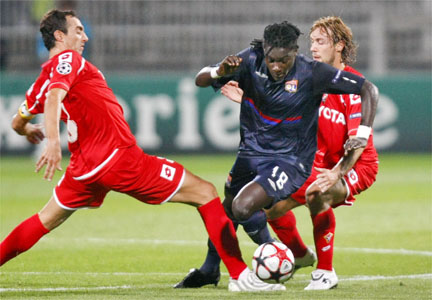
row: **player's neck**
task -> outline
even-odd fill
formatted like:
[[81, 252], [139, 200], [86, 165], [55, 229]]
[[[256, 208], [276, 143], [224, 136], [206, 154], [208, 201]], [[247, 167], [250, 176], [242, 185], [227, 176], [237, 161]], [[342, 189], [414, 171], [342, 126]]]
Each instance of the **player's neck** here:
[[340, 70], [344, 70], [345, 68], [345, 64], [343, 62], [339, 61], [340, 62], [335, 61], [333, 64], [333, 68], [334, 67]]
[[60, 53], [67, 49], [63, 47], [55, 46], [57, 47], [53, 47], [49, 52], [49, 59], [50, 59]]

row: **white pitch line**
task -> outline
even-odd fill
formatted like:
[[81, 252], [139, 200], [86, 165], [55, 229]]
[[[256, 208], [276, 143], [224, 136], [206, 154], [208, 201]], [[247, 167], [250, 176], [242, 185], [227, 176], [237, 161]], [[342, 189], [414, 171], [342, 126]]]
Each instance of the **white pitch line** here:
[[[44, 276], [61, 275], [71, 275], [84, 276], [82, 275], [91, 276], [151, 276], [149, 277], [156, 276], [182, 276], [186, 273], [182, 272], [177, 273], [171, 272], [173, 273], [151, 272], [146, 273], [138, 272], [16, 272], [10, 271], [12, 272], [0, 272], [0, 275], [12, 274], [23, 275], [29, 275], [27, 276], [36, 275]], [[222, 271], [222, 275], [228, 275], [228, 273], [223, 273]]]
[[374, 276], [366, 276], [358, 275], [353, 277], [345, 278], [340, 279], [340, 281], [360, 281], [383, 280], [404, 279], [432, 279], [432, 273], [427, 273], [425, 274], [417, 274], [407, 275], [387, 276], [380, 275]]
[[124, 285], [122, 286], [111, 286], [89, 287], [80, 287], [68, 288], [64, 287], [52, 288], [0, 288], [0, 293], [7, 292], [58, 292], [79, 291], [87, 291], [108, 290], [125, 289], [129, 289], [136, 288], [136, 287], [128, 285]]
[[390, 249], [368, 248], [360, 248], [340, 247], [336, 247], [334, 248], [336, 251], [355, 252], [371, 253], [378, 254], [392, 254], [409, 255], [430, 256], [432, 256], [432, 252], [430, 251], [411, 250], [403, 249]]
[[[96, 238], [72, 238], [67, 240], [76, 242], [80, 242], [115, 245], [118, 244], [124, 245], [125, 244], [133, 244], [166, 245], [191, 245], [207, 247], [207, 241], [203, 240], [202, 241], [186, 240], [170, 240], [148, 239], [136, 239], [132, 238], [126, 239], [118, 239]], [[391, 249], [369, 248], [341, 247], [335, 247], [334, 249], [337, 251], [352, 252], [371, 253], [376, 254], [388, 254], [409, 255], [428, 256], [432, 256], [432, 251], [411, 250], [407, 249]], [[59, 240], [65, 240], [60, 238], [53, 238], [47, 237], [43, 239], [47, 242], [53, 242], [58, 243]], [[256, 246], [254, 242], [244, 241], [239, 244], [241, 245], [248, 246]]]
[[[156, 286], [152, 284], [144, 286], [134, 286], [130, 285], [114, 286], [85, 287], [77, 287], [69, 288], [65, 287], [51, 288], [0, 288], [0, 293], [11, 292], [58, 292], [81, 291], [87, 291], [110, 290], [133, 289], [142, 289]], [[340, 281], [364, 281], [387, 280], [412, 279], [432, 279], [432, 272], [427, 274], [415, 274], [409, 275], [387, 276], [365, 276], [361, 275], [352, 277], [343, 278], [339, 278]], [[177, 273], [141, 273], [147, 275], [151, 274], [154, 276], [155, 274], [172, 275], [177, 275]], [[158, 284], [157, 287], [166, 287], [169, 285], [162, 284]], [[2, 272], [3, 274], [10, 273], [20, 273], [18, 272]], [[109, 274], [117, 274], [115, 273], [99, 273], [104, 275]], [[296, 275], [296, 277], [306, 277], [306, 275], [302, 276]], [[136, 273], [123, 273], [126, 274], [138, 274]], [[56, 274], [62, 272], [51, 272]], [[22, 272], [25, 273], [33, 273], [31, 272]], [[64, 272], [68, 274], [72, 272]], [[39, 272], [32, 272], [35, 273], [41, 273]], [[80, 274], [79, 272], [74, 274]], [[91, 273], [94, 274], [99, 274], [97, 273]]]

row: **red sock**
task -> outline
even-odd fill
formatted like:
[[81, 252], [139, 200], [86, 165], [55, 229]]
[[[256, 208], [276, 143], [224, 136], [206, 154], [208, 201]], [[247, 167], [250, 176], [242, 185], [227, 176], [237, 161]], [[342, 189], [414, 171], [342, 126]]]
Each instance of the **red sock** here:
[[314, 228], [313, 232], [317, 254], [318, 261], [317, 268], [331, 271], [332, 269], [333, 252], [335, 227], [336, 225], [335, 216], [332, 208], [329, 209], [315, 216], [312, 216], [312, 220]]
[[307, 248], [302, 239], [296, 227], [296, 220], [295, 216], [292, 211], [288, 211], [285, 215], [279, 218], [272, 220], [268, 220], [268, 222], [282, 243], [284, 243], [293, 253], [294, 257], [302, 257], [306, 254]]
[[228, 218], [222, 205], [219, 198], [219, 197], [198, 208], [198, 210], [203, 220], [210, 238], [222, 260], [227, 268], [231, 278], [238, 279], [240, 274], [247, 266], [242, 258], [241, 253], [236, 234], [232, 221]]
[[31, 217], [24, 221], [19, 225], [1, 242], [0, 247], [0, 266], [2, 265], [19, 254], [29, 249], [44, 235], [50, 231], [43, 226], [37, 213], [35, 215]]

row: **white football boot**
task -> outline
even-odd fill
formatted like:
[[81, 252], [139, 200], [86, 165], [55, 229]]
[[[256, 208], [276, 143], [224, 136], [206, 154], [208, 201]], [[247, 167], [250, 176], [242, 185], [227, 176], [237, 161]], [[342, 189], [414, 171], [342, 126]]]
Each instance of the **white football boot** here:
[[286, 290], [285, 286], [280, 284], [269, 284], [262, 281], [247, 267], [240, 275], [237, 281], [231, 278], [229, 279], [228, 290], [232, 292], [251, 292], [272, 291], [282, 291]]
[[308, 247], [307, 250], [306, 254], [302, 257], [298, 258], [296, 256], [295, 261], [294, 273], [299, 269], [305, 267], [313, 266], [316, 261], [317, 261], [317, 257], [315, 253], [312, 249]]
[[315, 269], [311, 274], [312, 279], [311, 280], [309, 284], [304, 290], [328, 290], [336, 287], [338, 283], [338, 279], [337, 277], [334, 269], [331, 271], [320, 269]]

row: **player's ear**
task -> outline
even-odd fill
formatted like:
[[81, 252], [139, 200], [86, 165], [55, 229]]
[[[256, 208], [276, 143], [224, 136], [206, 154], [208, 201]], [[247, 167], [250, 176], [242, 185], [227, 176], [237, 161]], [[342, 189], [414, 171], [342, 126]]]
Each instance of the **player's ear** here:
[[64, 33], [60, 30], [56, 30], [53, 35], [54, 35], [55, 40], [61, 42], [63, 41]]
[[342, 52], [345, 46], [345, 43], [342, 41], [340, 41], [336, 43], [335, 47], [336, 51], [341, 52]]

